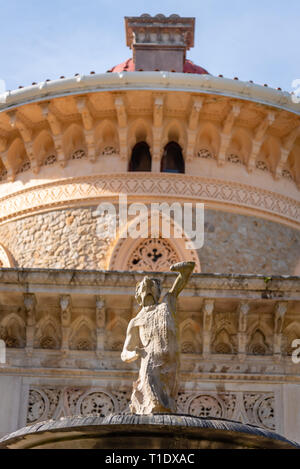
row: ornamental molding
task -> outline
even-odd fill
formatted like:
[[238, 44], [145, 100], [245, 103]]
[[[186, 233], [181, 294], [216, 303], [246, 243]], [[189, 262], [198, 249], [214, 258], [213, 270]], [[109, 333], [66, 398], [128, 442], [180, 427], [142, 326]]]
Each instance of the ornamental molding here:
[[115, 173], [98, 176], [89, 176], [78, 178], [70, 178], [41, 185], [26, 189], [2, 198], [1, 200], [0, 225], [10, 220], [45, 211], [53, 210], [77, 204], [97, 203], [104, 198], [109, 198], [116, 202], [120, 193], [124, 194], [133, 199], [143, 199], [147, 202], [169, 198], [173, 200], [203, 202], [209, 207], [216, 207], [239, 213], [253, 214], [299, 228], [300, 220], [300, 201], [263, 189], [249, 185], [238, 183], [186, 175], [144, 174]]
[[79, 75], [75, 77], [43, 82], [17, 90], [8, 91], [0, 96], [0, 112], [13, 109], [19, 106], [63, 96], [89, 93], [94, 92], [135, 90], [180, 91], [195, 93], [217, 94], [219, 96], [228, 96], [268, 105], [289, 111], [300, 116], [300, 104], [293, 102], [291, 93], [286, 92], [248, 82], [207, 75], [161, 72], [131, 72], [111, 73], [87, 75]]
[[[106, 287], [110, 292], [113, 285], [118, 292], [118, 287], [125, 287], [126, 294], [134, 293], [136, 283], [141, 281], [144, 276], [144, 272], [121, 272], [105, 270], [92, 271], [48, 269], [13, 268], [0, 270], [0, 286], [3, 293], [9, 284], [9, 292], [26, 292], [30, 290], [32, 293], [39, 292], [42, 284], [44, 292], [53, 291], [53, 285], [66, 293], [82, 293], [82, 286], [90, 287], [90, 294], [99, 295], [99, 286], [105, 291]], [[300, 301], [300, 277], [292, 276], [275, 276], [267, 277], [263, 275], [247, 274], [221, 274], [197, 273], [192, 276], [186, 289], [192, 293], [196, 291], [198, 296], [202, 298], [216, 298], [215, 290], [219, 290], [221, 296], [223, 292], [229, 291], [232, 297], [238, 298], [245, 295], [244, 301], [267, 299], [285, 301], [285, 297], [290, 300]], [[174, 274], [166, 272], [162, 273], [153, 272], [153, 276], [161, 280], [163, 288], [169, 288], [174, 280]]]

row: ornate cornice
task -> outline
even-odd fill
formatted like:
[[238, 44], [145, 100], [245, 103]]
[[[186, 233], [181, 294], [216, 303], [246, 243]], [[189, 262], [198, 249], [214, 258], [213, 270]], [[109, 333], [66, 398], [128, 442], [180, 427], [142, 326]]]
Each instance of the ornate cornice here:
[[0, 96], [0, 111], [6, 111], [25, 104], [73, 94], [81, 94], [99, 91], [138, 90], [153, 90], [182, 91], [207, 93], [233, 97], [268, 105], [295, 113], [300, 116], [300, 103], [294, 103], [290, 93], [247, 82], [208, 75], [203, 75], [165, 72], [122, 72], [114, 73], [84, 75], [47, 82], [41, 82], [35, 85], [20, 89], [7, 92]]
[[98, 203], [104, 198], [109, 198], [117, 202], [120, 193], [127, 194], [129, 198], [143, 200], [147, 202], [168, 197], [173, 200], [203, 202], [210, 206], [216, 206], [225, 210], [234, 210], [238, 212], [253, 214], [297, 227], [300, 223], [300, 201], [266, 190], [244, 184], [213, 179], [185, 175], [133, 173], [123, 173], [75, 178], [70, 178], [41, 185], [23, 190], [2, 198], [1, 202], [0, 223], [4, 223], [10, 220], [47, 210], [52, 210], [76, 204]]
[[[0, 270], [0, 291], [6, 291], [9, 284], [9, 291], [27, 292], [52, 291], [54, 286], [56, 292], [66, 295], [72, 292], [80, 292], [85, 285], [84, 291], [89, 294], [99, 294], [99, 287], [104, 294], [106, 287], [111, 293], [111, 286], [125, 295], [130, 295], [134, 293], [136, 283], [142, 280], [145, 272], [127, 271], [123, 272], [106, 270], [100, 271], [90, 271], [58, 269], [29, 269], [5, 268]], [[186, 288], [185, 296], [190, 296], [196, 293], [199, 298], [217, 297], [223, 295], [227, 298], [242, 297], [246, 296], [249, 300], [271, 299], [277, 297], [281, 302], [286, 297], [294, 301], [300, 301], [300, 277], [292, 276], [279, 276], [265, 277], [264, 275], [222, 274], [197, 273], [193, 275]], [[153, 272], [152, 276], [160, 279], [163, 288], [170, 288], [174, 280], [174, 274], [167, 272]]]

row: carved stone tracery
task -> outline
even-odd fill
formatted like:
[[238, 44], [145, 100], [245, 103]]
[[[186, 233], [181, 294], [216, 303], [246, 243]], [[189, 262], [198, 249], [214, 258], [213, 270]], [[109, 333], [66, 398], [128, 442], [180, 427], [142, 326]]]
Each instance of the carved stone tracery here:
[[[83, 415], [97, 415], [105, 417], [114, 412], [128, 412], [128, 408], [130, 396], [130, 389], [119, 391], [115, 391], [99, 388], [48, 386], [31, 386], [29, 393], [27, 407], [27, 424], [32, 424], [44, 420], [52, 418], [56, 419], [62, 416]], [[271, 430], [278, 431], [278, 410], [275, 405], [275, 396], [273, 392], [252, 392], [234, 391], [228, 392], [202, 391], [180, 391], [177, 397], [177, 412], [189, 414], [205, 418], [221, 418], [230, 419], [259, 426]]]
[[200, 395], [202, 396], [195, 397], [192, 401], [189, 406], [188, 413], [199, 417], [208, 418], [206, 417], [215, 418], [213, 417], [219, 418], [223, 418], [223, 410], [221, 405], [217, 398], [212, 396], [206, 395]]
[[169, 266], [179, 261], [179, 257], [174, 249], [166, 239], [158, 238], [159, 239], [151, 238], [150, 239], [144, 240], [135, 248], [128, 261], [127, 266], [128, 270], [155, 271], [169, 271]]
[[115, 406], [113, 400], [110, 396], [105, 393], [101, 392], [93, 392], [83, 397], [80, 401], [80, 415], [86, 416], [89, 415], [98, 415], [104, 417], [114, 412]]
[[213, 159], [215, 158], [213, 154], [212, 155], [211, 151], [205, 148], [203, 148], [198, 151], [197, 156], [200, 158], [209, 159]]
[[115, 391], [109, 392], [102, 389], [98, 389], [79, 387], [80, 388], [58, 386], [40, 387], [34, 386], [29, 391], [27, 409], [27, 424], [30, 424], [49, 419], [57, 419], [63, 416], [69, 416], [80, 415], [84, 416], [91, 415], [96, 415], [104, 417], [111, 413], [124, 411], [128, 407], [129, 397], [129, 391]]

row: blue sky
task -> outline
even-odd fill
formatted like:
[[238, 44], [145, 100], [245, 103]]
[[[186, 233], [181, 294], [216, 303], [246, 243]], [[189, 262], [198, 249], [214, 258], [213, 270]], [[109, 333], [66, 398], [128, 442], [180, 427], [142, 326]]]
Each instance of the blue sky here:
[[52, 0], [48, 1], [34, 0], [0, 0], [1, 13], [0, 46], [1, 59], [0, 64], [0, 78], [5, 80], [7, 89], [13, 89], [21, 85], [25, 86], [48, 78], [55, 79], [62, 75], [71, 76], [77, 73], [88, 73], [92, 70], [101, 73], [131, 56], [131, 51], [125, 46], [124, 16], [162, 13], [167, 16], [173, 13], [196, 17], [196, 28], [195, 47], [189, 51], [188, 58], [205, 68], [214, 75], [222, 74], [230, 78], [237, 76], [242, 80], [252, 80], [256, 83], [277, 87], [291, 92], [291, 81], [300, 77], [299, 45], [300, 41], [300, 0], [294, 0], [165, 0], [144, 2], [133, 0], [122, 1], [104, 0]]

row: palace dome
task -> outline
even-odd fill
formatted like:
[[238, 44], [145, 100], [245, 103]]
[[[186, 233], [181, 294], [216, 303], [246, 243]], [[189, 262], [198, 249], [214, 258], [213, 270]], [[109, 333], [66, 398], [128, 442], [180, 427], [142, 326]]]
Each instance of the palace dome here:
[[[115, 72], [119, 73], [124, 71], [129, 72], [138, 71], [137, 69], [136, 71], [136, 66], [132, 58], [130, 58], [125, 61], [119, 64], [112, 67], [108, 72]], [[203, 74], [208, 74], [209, 76], [209, 72], [200, 66], [195, 64], [190, 60], [186, 59], [183, 66], [183, 73]], [[156, 70], [159, 71], [161, 70]]]

